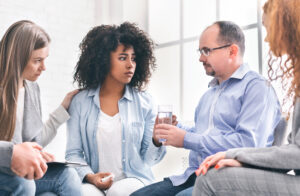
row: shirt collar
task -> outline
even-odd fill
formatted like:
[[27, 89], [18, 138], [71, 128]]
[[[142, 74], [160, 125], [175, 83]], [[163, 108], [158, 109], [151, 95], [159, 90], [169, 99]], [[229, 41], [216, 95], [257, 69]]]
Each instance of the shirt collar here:
[[[92, 96], [94, 97], [94, 101], [99, 107], [99, 99], [100, 85], [96, 88], [98, 89], [89, 89], [88, 96]], [[133, 99], [133, 89], [127, 85], [125, 86], [125, 90], [124, 94], [121, 99], [125, 98], [126, 99], [130, 101], [134, 100]]]
[[242, 79], [250, 70], [249, 66], [247, 66], [249, 65], [245, 63], [241, 65], [240, 66], [233, 74], [232, 74], [230, 78]]
[[130, 101], [134, 100], [133, 99], [133, 94], [132, 96], [133, 92], [133, 89], [127, 85], [125, 87], [125, 91], [123, 97], [121, 99], [125, 98]]
[[96, 105], [100, 108], [99, 91], [100, 93], [100, 85], [95, 89], [89, 89], [88, 92], [88, 97], [93, 97], [93, 101], [95, 104]]
[[[241, 80], [250, 70], [249, 65], [247, 63], [243, 63], [245, 64], [240, 65], [240, 67], [232, 74], [228, 80], [231, 78], [239, 79]], [[209, 82], [208, 86], [210, 87], [214, 87], [218, 85], [219, 85], [218, 79], [214, 78]]]

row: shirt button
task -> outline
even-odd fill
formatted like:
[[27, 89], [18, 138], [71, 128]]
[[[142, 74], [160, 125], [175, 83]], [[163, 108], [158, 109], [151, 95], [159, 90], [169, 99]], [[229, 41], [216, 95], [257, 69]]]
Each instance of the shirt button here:
[[122, 140], [123, 143], [125, 143], [125, 140]]
[[123, 159], [123, 162], [125, 162], [125, 159]]

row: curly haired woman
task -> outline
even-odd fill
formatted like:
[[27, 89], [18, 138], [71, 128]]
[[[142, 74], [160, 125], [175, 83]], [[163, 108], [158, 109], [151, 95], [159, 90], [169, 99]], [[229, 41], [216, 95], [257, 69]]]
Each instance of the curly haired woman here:
[[[90, 195], [93, 188], [100, 195], [128, 195], [143, 186], [152, 182], [153, 178], [151, 167], [162, 159], [165, 153], [165, 147], [159, 145], [157, 138], [153, 137], [153, 129], [156, 115], [150, 95], [142, 91], [149, 80], [152, 71], [155, 67], [155, 59], [153, 55], [153, 44], [146, 34], [133, 24], [126, 22], [119, 26], [111, 25], [103, 25], [93, 28], [86, 36], [80, 45], [81, 55], [76, 67], [74, 79], [83, 90], [73, 99], [69, 110], [71, 118], [68, 122], [68, 138], [66, 156], [67, 160], [86, 162], [89, 166], [77, 168], [78, 173], [83, 182], [83, 191], [88, 189]], [[113, 173], [115, 177], [103, 182], [102, 179]], [[95, 187], [101, 190], [100, 192]]]
[[[194, 189], [193, 195], [220, 195], [224, 196], [229, 195], [248, 195], [262, 196], [271, 195], [278, 195], [282, 196], [289, 195], [300, 195], [300, 118], [300, 41], [300, 0], [268, 0], [264, 6], [264, 14], [263, 19], [267, 32], [266, 42], [269, 42], [271, 53], [279, 59], [286, 58], [279, 66], [279, 68], [274, 69], [274, 62], [271, 57], [269, 63], [269, 68], [270, 78], [280, 78], [284, 81], [283, 85], [288, 84], [288, 80], [292, 82], [288, 90], [286, 98], [294, 102], [294, 110], [292, 131], [289, 137], [289, 144], [279, 147], [261, 148], [253, 149], [255, 148], [234, 149], [224, 152], [220, 152], [207, 158], [200, 166], [196, 173], [203, 175], [197, 178]], [[296, 175], [286, 174], [293, 169]], [[207, 172], [208, 168], [215, 165], [215, 169], [212, 169]]]

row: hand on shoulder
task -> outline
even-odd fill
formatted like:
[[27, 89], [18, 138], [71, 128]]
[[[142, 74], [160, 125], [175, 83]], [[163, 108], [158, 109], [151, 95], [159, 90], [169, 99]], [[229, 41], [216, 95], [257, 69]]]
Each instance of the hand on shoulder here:
[[68, 93], [67, 94], [63, 100], [61, 104], [66, 110], [68, 110], [69, 106], [74, 95], [75, 95], [81, 90], [77, 89], [75, 90], [74, 90]]

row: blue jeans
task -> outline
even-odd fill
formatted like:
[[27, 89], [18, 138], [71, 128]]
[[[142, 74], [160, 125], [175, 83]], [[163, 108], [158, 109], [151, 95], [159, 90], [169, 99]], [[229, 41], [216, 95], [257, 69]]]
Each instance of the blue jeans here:
[[65, 167], [61, 166], [57, 166], [53, 167], [49, 167], [45, 175], [41, 179], [37, 180], [28, 180], [17, 176], [13, 176], [2, 173], [0, 173], [0, 195], [11, 195], [22, 196], [20, 195], [28, 196], [32, 196], [41, 194], [47, 192], [51, 192], [57, 195], [62, 196], [72, 195], [77, 196], [81, 196], [81, 182], [78, 176], [76, 171], [72, 168]]
[[144, 196], [148, 195], [155, 196], [173, 196], [180, 192], [185, 190], [191, 187], [192, 188], [193, 187], [195, 182], [196, 176], [195, 174], [192, 174], [184, 184], [178, 186], [174, 186], [169, 178], [164, 178], [164, 181], [156, 182], [158, 183], [151, 184], [138, 190], [131, 194], [131, 196]]
[[192, 187], [186, 189], [182, 191], [175, 195], [178, 196], [192, 196], [193, 189], [193, 185]]

